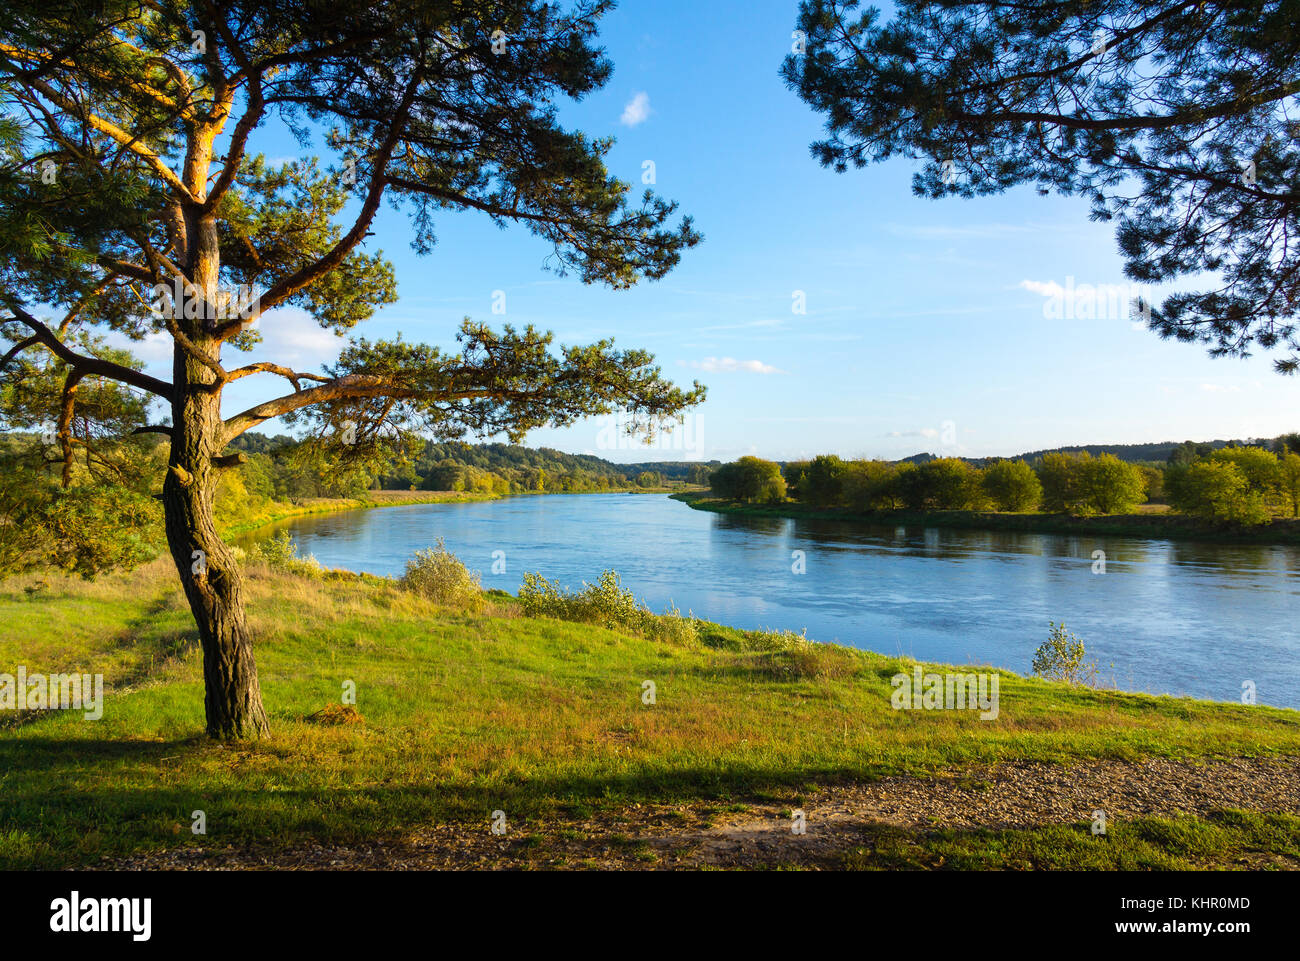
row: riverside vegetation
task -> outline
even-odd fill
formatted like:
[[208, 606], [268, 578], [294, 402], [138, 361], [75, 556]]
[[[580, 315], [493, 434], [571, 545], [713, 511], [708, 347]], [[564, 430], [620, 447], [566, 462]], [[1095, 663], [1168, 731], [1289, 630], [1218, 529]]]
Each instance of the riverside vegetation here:
[[[214, 516], [217, 529], [228, 535], [242, 534], [278, 520], [315, 513], [399, 504], [462, 502], [521, 494], [680, 490], [707, 482], [711, 465], [655, 462], [617, 465], [597, 457], [505, 444], [436, 443], [411, 437], [393, 449], [352, 460], [340, 454], [339, 445], [249, 432], [231, 442], [233, 460], [216, 481]], [[167, 446], [142, 436], [73, 437], [78, 458], [67, 466], [51, 457], [51, 448], [38, 434], [0, 431], [0, 575], [55, 568], [88, 576], [151, 559], [165, 549], [160, 488], [167, 461]], [[5, 412], [6, 395], [0, 391], [0, 416]]]
[[924, 455], [907, 461], [845, 460], [831, 454], [782, 464], [746, 456], [713, 472], [708, 479], [713, 499], [697, 494], [677, 495], [695, 507], [714, 510], [820, 516], [851, 514], [901, 520], [916, 518], [937, 525], [1169, 535], [1241, 535], [1272, 540], [1300, 540], [1300, 436], [1289, 434], [1274, 441], [1271, 449], [1260, 445], [1230, 444], [1217, 448], [1189, 443], [1173, 449], [1165, 463], [1129, 463], [1110, 453], [1043, 452], [1032, 459], [972, 460]]
[[[52, 573], [0, 580], [0, 663], [46, 670], [92, 670], [106, 675], [106, 711], [95, 724], [56, 710], [9, 718], [0, 734], [0, 865], [5, 867], [392, 864], [454, 866], [675, 866], [1166, 868], [1300, 865], [1300, 827], [1290, 786], [1300, 748], [1300, 716], [1295, 711], [1124, 693], [1000, 672], [1001, 707], [993, 723], [965, 711], [893, 711], [890, 678], [916, 667], [910, 660], [814, 642], [798, 634], [730, 629], [674, 611], [653, 615], [610, 572], [573, 593], [532, 574], [517, 597], [480, 589], [474, 575], [439, 544], [414, 558], [400, 581], [322, 569], [282, 535], [241, 552], [263, 686], [275, 724], [262, 740], [231, 744], [203, 738], [202, 669], [196, 629], [164, 558], [92, 581]], [[1009, 825], [992, 800], [1010, 789], [1023, 807], [1073, 771], [1115, 787], [1105, 837], [1090, 833], [1097, 793]], [[1174, 802], [1124, 811], [1123, 783], [1137, 770], [1155, 778], [1197, 763], [1204, 786], [1232, 776], [1199, 807]], [[861, 797], [875, 786], [919, 811], [819, 822], [822, 798]], [[1082, 652], [1060, 626], [1057, 664], [1078, 664]], [[790, 811], [810, 811], [808, 838], [790, 835]], [[505, 811], [509, 833], [493, 837], [488, 816]], [[205, 811], [207, 834], [190, 831], [195, 810]], [[955, 790], [964, 799], [958, 812], [942, 799]], [[347, 682], [355, 684], [355, 704], [344, 704]], [[755, 835], [773, 843], [746, 847]]]

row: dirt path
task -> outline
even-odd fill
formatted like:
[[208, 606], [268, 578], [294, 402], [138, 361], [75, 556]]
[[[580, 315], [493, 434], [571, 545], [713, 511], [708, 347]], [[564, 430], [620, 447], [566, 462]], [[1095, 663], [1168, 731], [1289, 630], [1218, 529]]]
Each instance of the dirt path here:
[[792, 831], [791, 802], [757, 802], [720, 809], [717, 804], [641, 805], [602, 813], [590, 819], [532, 824], [501, 836], [491, 834], [487, 820], [480, 826], [449, 824], [418, 830], [403, 838], [345, 846], [311, 845], [277, 850], [185, 847], [101, 865], [113, 869], [444, 869], [768, 867], [772, 866], [837, 867], [846, 852], [884, 830], [922, 832], [938, 828], [1014, 828], [1091, 822], [1094, 810], [1104, 811], [1108, 822], [1143, 816], [1201, 815], [1219, 809], [1300, 814], [1300, 758], [1275, 761], [1233, 759], [1198, 762], [1154, 759], [1140, 762], [1094, 761], [1073, 764], [1009, 763], [928, 777], [892, 777], [873, 782], [832, 786], [799, 799], [806, 823], [803, 835]]

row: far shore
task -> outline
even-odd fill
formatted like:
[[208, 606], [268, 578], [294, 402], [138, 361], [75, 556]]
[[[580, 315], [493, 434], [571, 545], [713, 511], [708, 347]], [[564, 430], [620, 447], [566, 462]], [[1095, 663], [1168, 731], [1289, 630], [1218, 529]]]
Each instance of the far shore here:
[[681, 492], [670, 495], [694, 509], [734, 515], [799, 519], [848, 521], [867, 524], [1011, 532], [1128, 537], [1154, 539], [1210, 541], [1224, 543], [1300, 545], [1300, 519], [1274, 518], [1270, 524], [1252, 527], [1208, 520], [1183, 514], [1154, 510], [1141, 513], [1088, 516], [1042, 513], [1010, 513], [967, 511], [913, 511], [909, 510], [861, 512], [840, 508], [813, 508], [793, 502], [778, 504], [753, 504], [718, 498], [707, 492]]
[[522, 491], [506, 494], [459, 491], [389, 490], [371, 490], [357, 498], [307, 498], [290, 503], [276, 502], [268, 505], [265, 511], [252, 520], [221, 528], [224, 536], [244, 535], [280, 521], [311, 515], [396, 506], [444, 503], [466, 503], [499, 500], [511, 497], [565, 494], [636, 494], [693, 493], [680, 487], [656, 487], [652, 488], [633, 488], [596, 491]]

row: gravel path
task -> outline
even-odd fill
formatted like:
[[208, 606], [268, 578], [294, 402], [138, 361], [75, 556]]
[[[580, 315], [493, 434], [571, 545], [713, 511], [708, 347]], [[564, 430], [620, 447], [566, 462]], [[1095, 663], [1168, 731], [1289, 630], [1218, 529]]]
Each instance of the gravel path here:
[[755, 802], [724, 811], [703, 801], [677, 805], [636, 805], [587, 819], [530, 824], [515, 837], [491, 835], [486, 818], [481, 827], [456, 824], [433, 826], [396, 839], [345, 846], [310, 845], [269, 850], [187, 846], [100, 865], [111, 869], [438, 869], [754, 867], [778, 865], [835, 867], [844, 853], [881, 828], [922, 831], [938, 828], [1014, 828], [1091, 822], [1095, 810], [1105, 811], [1108, 823], [1127, 817], [1201, 815], [1217, 809], [1300, 814], [1300, 757], [1274, 761], [1238, 758], [1201, 761], [1153, 759], [1139, 762], [1089, 761], [1067, 765], [1008, 763], [925, 777], [903, 776], [826, 788], [801, 799], [807, 829], [800, 836], [791, 830], [791, 802]]

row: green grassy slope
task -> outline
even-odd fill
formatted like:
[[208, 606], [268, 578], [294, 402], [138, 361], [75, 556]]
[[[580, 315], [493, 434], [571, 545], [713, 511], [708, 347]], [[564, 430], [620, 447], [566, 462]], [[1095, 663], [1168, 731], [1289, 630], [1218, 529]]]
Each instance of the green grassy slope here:
[[[587, 625], [521, 617], [516, 603], [498, 594], [480, 615], [444, 610], [374, 577], [299, 578], [250, 566], [247, 597], [272, 737], [231, 747], [202, 739], [202, 680], [196, 634], [173, 572], [161, 559], [139, 570], [88, 583], [51, 576], [0, 581], [0, 671], [103, 671], [108, 692], [103, 720], [88, 723], [73, 711], [0, 718], [0, 867], [69, 866], [181, 845], [296, 845], [307, 841], [352, 842], [396, 836], [428, 824], [479, 825], [500, 808], [523, 830], [563, 817], [624, 810], [638, 804], [719, 802], [789, 795], [822, 785], [1014, 760], [1226, 756], [1300, 756], [1300, 712], [1080, 689], [1002, 673], [1000, 718], [982, 723], [972, 711], [892, 711], [889, 678], [912, 662], [822, 645], [800, 654], [733, 651], [740, 632], [710, 627], [697, 648], [673, 647]], [[361, 724], [325, 724], [317, 713], [338, 702], [347, 681], [355, 682]], [[978, 854], [985, 863], [1003, 849], [1018, 858], [1038, 835], [1031, 831]], [[192, 811], [206, 811], [210, 834], [197, 838], [188, 830]], [[1300, 820], [1284, 818], [1279, 829], [1294, 846]], [[656, 682], [656, 704], [640, 700], [645, 679]], [[937, 837], [907, 842], [924, 847], [957, 843]]]

